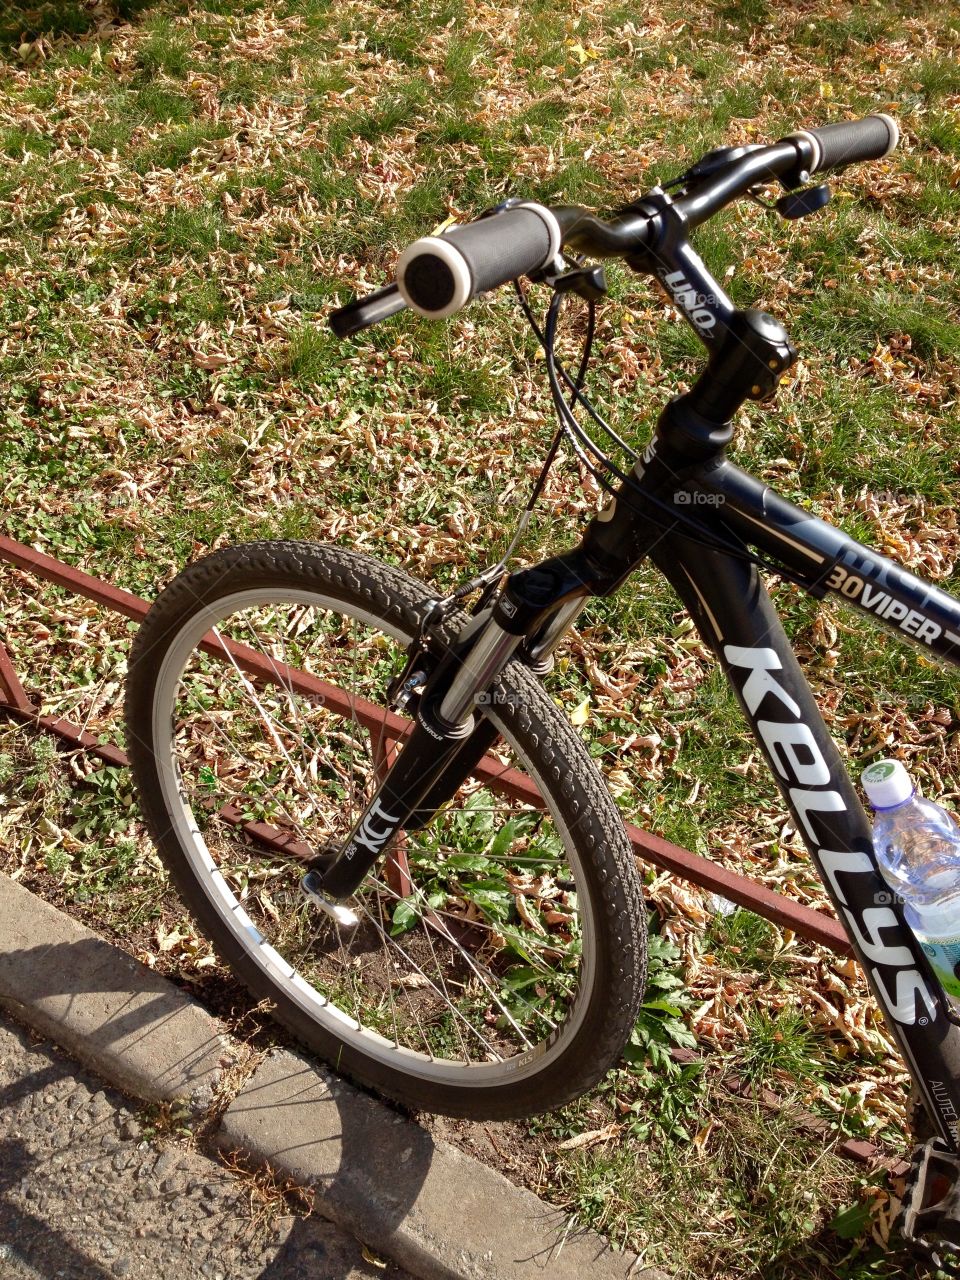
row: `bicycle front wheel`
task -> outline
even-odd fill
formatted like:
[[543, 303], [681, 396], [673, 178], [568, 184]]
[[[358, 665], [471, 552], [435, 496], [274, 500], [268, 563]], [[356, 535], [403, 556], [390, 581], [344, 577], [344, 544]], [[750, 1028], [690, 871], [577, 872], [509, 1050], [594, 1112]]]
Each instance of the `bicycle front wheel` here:
[[[424, 585], [393, 568], [340, 548], [272, 541], [228, 548], [188, 567], [159, 597], [135, 639], [126, 696], [128, 748], [148, 828], [191, 914], [225, 960], [257, 998], [271, 1000], [276, 1018], [337, 1069], [412, 1106], [477, 1118], [517, 1117], [561, 1105], [593, 1085], [616, 1060], [631, 1031], [642, 995], [646, 942], [638, 874], [619, 816], [579, 737], [525, 668], [510, 663], [484, 709], [501, 740], [425, 827], [406, 833], [349, 902], [361, 923], [344, 931], [302, 894], [303, 858], [345, 838], [403, 740], [397, 719], [386, 710], [385, 694], [433, 597]], [[461, 614], [450, 623], [451, 640], [466, 618]]]

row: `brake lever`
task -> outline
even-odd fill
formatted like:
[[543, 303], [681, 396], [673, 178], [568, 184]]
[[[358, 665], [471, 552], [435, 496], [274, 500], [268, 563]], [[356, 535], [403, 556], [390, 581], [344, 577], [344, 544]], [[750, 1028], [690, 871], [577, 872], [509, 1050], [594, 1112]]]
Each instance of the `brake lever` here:
[[785, 219], [795, 220], [817, 212], [831, 201], [831, 189], [826, 182], [816, 186], [791, 191], [774, 201], [763, 198], [759, 193], [763, 188], [759, 187], [752, 188], [746, 193], [749, 199], [763, 209], [776, 213]]
[[774, 202], [777, 212], [786, 219], [795, 220], [817, 212], [828, 204], [831, 198], [831, 190], [827, 182], [816, 186], [787, 193]]
[[559, 292], [573, 292], [588, 302], [596, 302], [603, 298], [607, 292], [606, 276], [602, 265], [578, 267], [555, 278], [552, 282], [554, 288]]

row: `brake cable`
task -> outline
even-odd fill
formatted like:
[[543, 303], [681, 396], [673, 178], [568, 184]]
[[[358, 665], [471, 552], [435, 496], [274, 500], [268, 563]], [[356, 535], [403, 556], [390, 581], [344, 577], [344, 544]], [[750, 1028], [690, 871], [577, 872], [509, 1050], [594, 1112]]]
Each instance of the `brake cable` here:
[[[513, 536], [506, 550], [496, 564], [489, 567], [462, 584], [446, 597], [437, 602], [430, 615], [430, 622], [437, 621], [457, 603], [478, 590], [490, 588], [500, 580], [529, 525], [532, 513], [542, 493], [564, 437], [567, 433], [561, 421], [555, 433], [526, 503], [521, 513]], [[582, 391], [590, 361], [595, 332], [595, 302], [591, 299], [588, 303], [588, 323], [584, 346], [576, 376], [572, 379], [564, 367], [561, 374], [571, 393], [571, 405], [579, 402], [590, 405]], [[529, 324], [540, 343], [544, 344], [543, 335], [531, 311], [518, 281], [513, 281], [514, 285]], [[604, 426], [603, 420], [598, 417], [599, 425]]]
[[[544, 352], [552, 401], [559, 423], [508, 547], [497, 562], [458, 586], [453, 592], [436, 602], [424, 620], [418, 640], [421, 644], [426, 630], [447, 615], [456, 604], [480, 589], [483, 593], [474, 611], [484, 606], [497, 582], [502, 578], [526, 530], [565, 437], [583, 467], [601, 489], [642, 519], [647, 514], [638, 500], [631, 500], [630, 489], [640, 494], [631, 476], [620, 469], [579, 423], [572, 410], [578, 407], [635, 463], [640, 454], [628, 444], [595, 407], [583, 390], [596, 334], [596, 299], [586, 297], [587, 327], [577, 373], [572, 377], [555, 353], [559, 315], [567, 293], [555, 288], [543, 327], [537, 321], [519, 281], [512, 282], [527, 323]], [[732, 539], [721, 538], [707, 530], [694, 519], [654, 495], [643, 492], [641, 502], [670, 516], [675, 532], [701, 546], [743, 560], [803, 588], [809, 585], [801, 575]], [[574, 270], [582, 268], [578, 260], [567, 258]], [[610, 475], [623, 487], [617, 492]]]
[[[566, 402], [560, 382], [561, 378], [570, 386], [570, 379], [556, 359], [555, 348], [557, 322], [564, 295], [557, 293], [551, 301], [544, 333], [532, 324], [546, 355], [548, 378], [555, 409], [563, 429], [581, 462], [600, 487], [641, 518], [648, 515], [638, 500], [631, 500], [630, 491], [634, 489], [648, 508], [653, 507], [669, 515], [678, 534], [708, 549], [718, 551], [753, 564], [802, 588], [810, 584], [799, 574], [758, 552], [744, 547], [742, 543], [716, 536], [692, 518], [656, 496], [640, 491], [630, 475], [622, 471], [585, 431]], [[571, 405], [580, 404], [614, 441], [621, 445], [633, 460], [639, 456], [605, 421], [579, 388], [571, 397]], [[617, 492], [608, 475], [612, 476], [624, 486]]]

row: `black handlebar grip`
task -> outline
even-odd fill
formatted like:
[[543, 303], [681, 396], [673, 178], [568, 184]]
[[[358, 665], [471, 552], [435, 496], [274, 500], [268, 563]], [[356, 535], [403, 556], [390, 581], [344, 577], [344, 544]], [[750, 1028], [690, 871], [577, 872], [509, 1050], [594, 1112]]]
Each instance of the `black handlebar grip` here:
[[888, 115], [876, 114], [857, 121], [842, 122], [795, 133], [790, 137], [806, 139], [812, 146], [814, 156], [810, 172], [815, 173], [846, 166], [853, 163], [879, 159], [891, 153], [898, 146], [899, 130], [895, 121]]
[[558, 222], [550, 210], [536, 203], [525, 203], [474, 222], [452, 228], [441, 236], [423, 238], [410, 245], [400, 257], [397, 268], [397, 285], [408, 306], [429, 318], [444, 318], [455, 313], [475, 296], [540, 268], [553, 259], [560, 250], [562, 237]]

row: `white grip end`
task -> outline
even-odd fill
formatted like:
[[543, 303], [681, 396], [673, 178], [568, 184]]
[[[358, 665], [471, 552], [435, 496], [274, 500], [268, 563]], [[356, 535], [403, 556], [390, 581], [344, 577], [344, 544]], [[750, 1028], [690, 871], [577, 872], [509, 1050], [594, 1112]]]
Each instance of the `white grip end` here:
[[[452, 241], [445, 240], [442, 236], [428, 236], [415, 241], [404, 250], [397, 263], [396, 281], [400, 294], [411, 309], [428, 318], [437, 319], [447, 318], [461, 309], [472, 296], [472, 279], [467, 263]], [[405, 278], [407, 269], [415, 259], [422, 256], [431, 256], [441, 261], [450, 271], [453, 283], [452, 296], [441, 309], [429, 310], [415, 302], [408, 291]]]
[[877, 117], [886, 123], [890, 132], [891, 140], [881, 158], [888, 156], [897, 148], [900, 140], [900, 134], [899, 127], [895, 119], [884, 113], [874, 113]]

